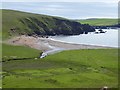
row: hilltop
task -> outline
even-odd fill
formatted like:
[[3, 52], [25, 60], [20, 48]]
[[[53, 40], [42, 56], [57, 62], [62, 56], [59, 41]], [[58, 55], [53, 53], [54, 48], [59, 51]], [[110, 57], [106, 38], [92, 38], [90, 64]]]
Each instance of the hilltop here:
[[88, 19], [76, 20], [74, 20], [83, 24], [89, 24], [93, 26], [109, 26], [118, 24], [118, 20], [117, 19], [107, 18], [92, 18]]
[[90, 32], [94, 31], [94, 28], [87, 24], [81, 24], [75, 21], [70, 20], [63, 18], [50, 16], [46, 15], [36, 14], [25, 12], [18, 11], [12, 10], [4, 10], [6, 9], [2, 10], [2, 15], [3, 21], [2, 19], [3, 30], [2, 35], [3, 33], [3, 39], [6, 38], [13, 36], [20, 35], [30, 35], [28, 36], [37, 35], [76, 35], [80, 34], [84, 32]]

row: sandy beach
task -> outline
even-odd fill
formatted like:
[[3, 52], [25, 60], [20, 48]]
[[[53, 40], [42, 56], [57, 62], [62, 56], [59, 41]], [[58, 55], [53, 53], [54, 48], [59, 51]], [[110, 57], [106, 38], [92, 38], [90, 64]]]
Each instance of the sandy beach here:
[[23, 45], [28, 46], [32, 48], [39, 49], [37, 50], [42, 50], [44, 53], [44, 51], [48, 51], [56, 47], [57, 48], [61, 48], [65, 50], [78, 49], [92, 49], [107, 48], [111, 48], [109, 47], [101, 46], [89, 45], [79, 44], [75, 44], [63, 42], [53, 40], [50, 38], [35, 37], [22, 35], [22, 36], [15, 37], [11, 39], [10, 39], [6, 42], [13, 45]]

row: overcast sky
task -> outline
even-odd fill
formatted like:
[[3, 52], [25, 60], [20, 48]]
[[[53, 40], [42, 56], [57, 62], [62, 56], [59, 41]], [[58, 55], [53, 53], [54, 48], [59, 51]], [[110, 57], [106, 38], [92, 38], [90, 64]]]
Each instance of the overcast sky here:
[[118, 3], [119, 0], [0, 0], [3, 2], [98, 2], [111, 3]]
[[49, 0], [49, 3], [48, 0], [43, 0], [45, 1], [41, 0], [9, 0], [9, 3], [8, 0], [2, 0], [2, 8], [5, 9], [10, 9], [23, 11], [35, 13], [50, 15], [54, 16], [58, 16], [67, 18], [72, 19], [77, 19], [94, 18], [117, 18], [118, 14], [118, 1], [116, 0], [98, 0], [100, 1], [96, 0], [65, 0], [67, 1], [63, 0]]

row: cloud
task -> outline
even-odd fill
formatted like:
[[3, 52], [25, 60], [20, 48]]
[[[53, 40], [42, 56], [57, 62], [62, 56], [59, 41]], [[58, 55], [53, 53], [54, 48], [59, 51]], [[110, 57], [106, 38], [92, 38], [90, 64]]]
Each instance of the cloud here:
[[118, 0], [2, 0], [2, 2], [98, 2], [111, 3], [118, 3], [120, 1]]
[[113, 5], [107, 3], [103, 3], [91, 2], [87, 3], [89, 2], [16, 2], [12, 3], [14, 2], [7, 3], [9, 2], [5, 2], [4, 4], [3, 2], [3, 8], [6, 9], [10, 9], [23, 11], [28, 12], [43, 14], [62, 17], [73, 19], [73, 18], [76, 19], [92, 17], [117, 17], [118, 12], [117, 7], [118, 9], [117, 4], [111, 4]]
[[48, 5], [48, 7], [53, 8], [61, 8], [62, 6], [61, 5], [53, 4], [52, 5]]

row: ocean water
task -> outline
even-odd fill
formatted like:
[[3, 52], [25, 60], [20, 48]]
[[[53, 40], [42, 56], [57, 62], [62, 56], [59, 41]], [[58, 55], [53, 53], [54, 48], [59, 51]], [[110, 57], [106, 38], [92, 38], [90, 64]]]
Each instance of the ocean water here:
[[57, 36], [51, 36], [50, 38], [58, 41], [70, 43], [79, 44], [95, 45], [102, 46], [117, 47], [118, 47], [118, 30], [116, 29], [103, 29], [103, 31], [108, 31], [106, 33], [102, 33], [96, 34], [93, 32], [86, 34], [75, 35], [69, 36], [61, 36], [63, 35]]

